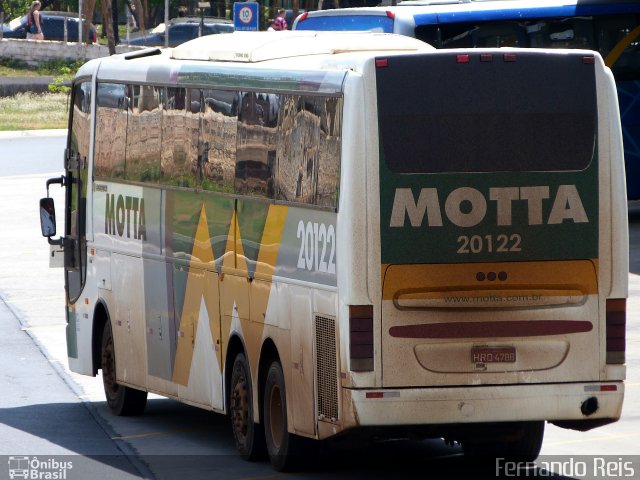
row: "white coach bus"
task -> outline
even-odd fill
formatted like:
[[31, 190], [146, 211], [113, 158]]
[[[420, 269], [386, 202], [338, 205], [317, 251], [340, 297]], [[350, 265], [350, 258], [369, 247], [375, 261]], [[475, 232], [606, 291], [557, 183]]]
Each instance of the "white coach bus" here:
[[229, 416], [238, 450], [246, 459], [256, 458], [265, 444], [274, 467], [285, 470], [295, 462], [300, 444], [375, 427], [376, 432], [458, 440], [467, 454], [534, 459], [540, 451], [545, 422], [583, 431], [618, 420], [622, 411], [625, 371], [625, 327], [628, 268], [627, 223], [620, 124], [614, 79], [597, 52], [578, 50], [492, 49], [436, 50], [414, 38], [375, 33], [243, 32], [197, 39], [174, 49], [155, 49], [90, 61], [79, 70], [74, 81], [64, 175], [47, 183], [62, 183], [66, 190], [64, 236], [55, 240], [55, 211], [50, 197], [41, 200], [44, 235], [65, 249], [69, 365], [77, 373], [102, 376], [108, 404], [116, 415], [140, 414], [150, 391]]

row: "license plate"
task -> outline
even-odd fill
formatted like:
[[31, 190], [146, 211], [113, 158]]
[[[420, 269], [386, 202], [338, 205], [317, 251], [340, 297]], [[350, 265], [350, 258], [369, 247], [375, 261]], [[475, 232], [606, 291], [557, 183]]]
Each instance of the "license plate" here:
[[473, 347], [471, 350], [471, 361], [474, 363], [514, 363], [516, 360], [516, 351], [515, 347]]

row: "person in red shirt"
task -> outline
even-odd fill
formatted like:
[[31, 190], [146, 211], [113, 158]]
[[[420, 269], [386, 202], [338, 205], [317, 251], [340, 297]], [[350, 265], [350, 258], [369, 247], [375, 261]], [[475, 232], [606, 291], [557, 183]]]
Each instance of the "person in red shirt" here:
[[278, 31], [284, 31], [288, 29], [287, 23], [285, 17], [285, 9], [281, 8], [279, 9], [278, 9], [276, 18], [273, 20], [272, 29]]

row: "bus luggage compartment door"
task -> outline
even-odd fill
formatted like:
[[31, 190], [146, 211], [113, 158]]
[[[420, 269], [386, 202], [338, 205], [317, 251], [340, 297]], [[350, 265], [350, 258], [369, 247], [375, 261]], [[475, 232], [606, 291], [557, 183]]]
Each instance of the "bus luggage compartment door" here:
[[596, 266], [590, 261], [530, 262], [430, 265], [389, 265], [383, 268], [382, 345], [383, 386], [390, 387], [536, 383], [598, 380], [600, 359]]

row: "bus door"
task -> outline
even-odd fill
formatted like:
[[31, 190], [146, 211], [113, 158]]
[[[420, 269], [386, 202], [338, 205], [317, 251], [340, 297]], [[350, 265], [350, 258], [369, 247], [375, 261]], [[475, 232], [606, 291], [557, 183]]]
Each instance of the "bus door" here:
[[597, 380], [601, 361], [598, 291], [599, 212], [596, 85], [595, 66], [600, 60], [583, 53], [556, 55], [525, 50], [446, 51], [418, 56], [393, 57], [376, 62], [379, 123], [382, 291], [382, 363], [384, 387], [534, 383]]
[[83, 289], [86, 277], [86, 211], [90, 134], [92, 122], [91, 113], [91, 83], [88, 79], [75, 84], [73, 90], [73, 103], [71, 115], [71, 124], [65, 156], [65, 184], [66, 188], [65, 209], [64, 261], [65, 269], [65, 284], [67, 295], [67, 335], [68, 355], [77, 359], [76, 320], [76, 311], [75, 304]]

